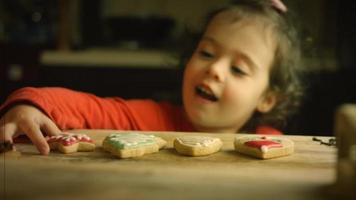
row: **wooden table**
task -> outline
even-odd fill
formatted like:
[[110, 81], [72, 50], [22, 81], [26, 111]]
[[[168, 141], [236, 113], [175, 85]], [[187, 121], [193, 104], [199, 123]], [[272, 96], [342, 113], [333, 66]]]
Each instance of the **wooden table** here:
[[[295, 143], [295, 153], [289, 156], [268, 160], [261, 160], [242, 155], [234, 151], [233, 140], [236, 134], [181, 133], [177, 132], [145, 132], [145, 133], [158, 135], [168, 141], [167, 147], [157, 153], [151, 154], [136, 158], [124, 159], [117, 159], [101, 149], [101, 142], [108, 134], [121, 131], [97, 130], [78, 130], [78, 132], [85, 133], [92, 137], [97, 142], [98, 148], [93, 152], [85, 152], [66, 154], [51, 152], [49, 156], [40, 156], [32, 144], [17, 144], [16, 148], [21, 154], [13, 152], [2, 154], [1, 165], [1, 199], [145, 199], [166, 200], [185, 199], [290, 199], [325, 199], [335, 180], [336, 148], [331, 146], [321, 145], [317, 142], [313, 141], [311, 136], [281, 136], [292, 139]], [[194, 134], [215, 136], [223, 139], [224, 145], [221, 151], [213, 155], [202, 157], [190, 157], [179, 155], [172, 147], [173, 138], [185, 134]], [[329, 137], [318, 137], [325, 140]]]

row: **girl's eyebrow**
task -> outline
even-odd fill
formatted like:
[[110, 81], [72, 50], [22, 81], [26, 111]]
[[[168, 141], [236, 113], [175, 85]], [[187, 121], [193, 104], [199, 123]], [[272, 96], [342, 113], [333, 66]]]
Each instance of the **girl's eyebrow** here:
[[[248, 65], [251, 66], [252, 70], [255, 70], [259, 68], [259, 67], [246, 53], [239, 51], [235, 51], [233, 52], [237, 53], [239, 57], [240, 57], [247, 62]], [[224, 45], [221, 45], [218, 41], [211, 37], [207, 36], [203, 36], [202, 39], [204, 41], [212, 42], [213, 44], [218, 46], [221, 47]]]

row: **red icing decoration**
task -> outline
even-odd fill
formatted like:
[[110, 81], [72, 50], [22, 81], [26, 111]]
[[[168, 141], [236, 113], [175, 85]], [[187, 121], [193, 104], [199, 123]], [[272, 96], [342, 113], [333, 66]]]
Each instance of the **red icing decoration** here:
[[269, 148], [275, 148], [282, 147], [282, 144], [271, 140], [252, 140], [254, 141], [249, 141], [245, 142], [245, 145], [256, 148], [262, 148], [262, 146], [265, 146]]
[[64, 135], [52, 136], [48, 139], [48, 141], [49, 143], [54, 142], [58, 142], [65, 146], [67, 146], [75, 144], [79, 142], [88, 142], [93, 143], [93, 141], [87, 136], [80, 135], [76, 135], [70, 134], [72, 135], [62, 134]]

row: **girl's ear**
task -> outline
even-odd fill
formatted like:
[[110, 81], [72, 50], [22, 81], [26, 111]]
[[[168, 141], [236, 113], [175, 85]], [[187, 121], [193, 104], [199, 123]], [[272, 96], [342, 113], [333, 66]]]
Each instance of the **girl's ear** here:
[[277, 94], [275, 92], [269, 91], [263, 95], [263, 96], [257, 106], [257, 111], [264, 113], [268, 112], [274, 107], [277, 102]]

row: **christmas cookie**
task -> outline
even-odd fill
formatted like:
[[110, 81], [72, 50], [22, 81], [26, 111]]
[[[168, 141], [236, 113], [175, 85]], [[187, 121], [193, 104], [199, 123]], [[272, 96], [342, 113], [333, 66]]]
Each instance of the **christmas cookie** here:
[[223, 144], [221, 140], [218, 138], [203, 136], [181, 136], [183, 137], [179, 137], [174, 140], [174, 147], [178, 153], [185, 155], [192, 156], [203, 156], [207, 155], [212, 154], [219, 151]]
[[243, 154], [262, 159], [267, 159], [285, 156], [292, 154], [294, 151], [294, 144], [291, 140], [284, 138], [277, 137], [255, 136], [242, 136], [240, 137], [236, 137], [234, 142], [235, 150]]
[[95, 144], [93, 140], [91, 138], [84, 134], [63, 133], [63, 134], [48, 137], [47, 140], [51, 150], [58, 150], [63, 153], [71, 153], [79, 151], [93, 151], [95, 148]]
[[166, 141], [160, 138], [153, 135], [148, 135], [136, 133], [124, 133], [122, 134], [111, 134], [105, 138], [102, 145], [103, 149], [121, 158], [137, 157], [146, 154], [157, 152], [166, 145]]

